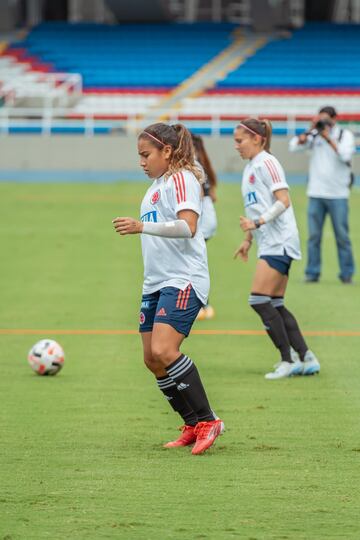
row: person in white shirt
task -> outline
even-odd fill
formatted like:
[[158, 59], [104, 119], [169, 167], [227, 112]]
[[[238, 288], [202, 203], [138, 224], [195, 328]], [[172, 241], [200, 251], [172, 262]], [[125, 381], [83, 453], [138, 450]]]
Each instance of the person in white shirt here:
[[311, 154], [307, 192], [309, 198], [308, 209], [308, 257], [305, 275], [305, 282], [318, 282], [321, 274], [321, 247], [322, 235], [326, 214], [330, 215], [336, 241], [340, 271], [338, 278], [345, 284], [352, 283], [352, 279], [355, 269], [352, 247], [349, 235], [349, 226], [348, 219], [349, 211], [348, 202], [352, 180], [351, 165], [351, 158], [355, 151], [354, 137], [350, 130], [339, 127], [336, 122], [337, 113], [333, 107], [327, 106], [320, 109], [318, 116], [314, 118], [311, 128], [306, 132], [292, 138], [289, 143], [290, 152], [310, 150]]
[[126, 216], [113, 219], [114, 228], [120, 235], [141, 234], [142, 249], [144, 264], [144, 279], [139, 328], [142, 339], [145, 364], [156, 377], [158, 386], [172, 407], [182, 418], [184, 422], [182, 433], [178, 439], [164, 445], [168, 448], [193, 445], [192, 454], [201, 454], [210, 447], [223, 430], [223, 423], [212, 411], [197, 368], [190, 358], [179, 351], [184, 339], [190, 332], [193, 323], [201, 307], [206, 303], [209, 289], [209, 276], [205, 241], [197, 223], [201, 214], [201, 183], [204, 174], [195, 164], [195, 153], [190, 132], [181, 124], [171, 125], [156, 123], [145, 128], [138, 137], [138, 149], [141, 167], [153, 181], [142, 200], [140, 221]]
[[281, 355], [281, 361], [275, 365], [275, 370], [266, 374], [265, 378], [271, 380], [297, 375], [308, 375], [319, 373], [320, 365], [313, 352], [308, 348], [295, 317], [284, 305], [284, 298], [287, 286], [290, 267], [293, 260], [299, 260], [301, 256], [298, 231], [289, 193], [289, 189], [283, 169], [279, 162], [270, 152], [270, 146], [272, 129], [269, 121], [249, 118], [242, 121], [236, 128], [234, 134], [235, 146], [241, 157], [249, 160], [243, 172], [242, 191], [246, 216], [240, 216], [240, 227], [247, 234], [235, 254], [235, 258], [239, 256], [246, 262], [254, 238], [258, 246], [258, 260], [248, 303], [259, 315], [269, 336]]
[[[200, 230], [202, 231], [205, 241], [207, 242], [216, 234], [217, 224], [217, 219], [215, 207], [217, 182], [217, 178], [209, 157], [204, 144], [203, 138], [200, 136], [192, 133], [192, 139], [195, 150], [196, 159], [203, 169], [204, 175], [204, 182], [202, 185], [203, 194], [202, 205], [202, 211], [199, 223]], [[206, 320], [213, 319], [215, 315], [215, 311], [208, 301], [200, 310], [196, 320]]]

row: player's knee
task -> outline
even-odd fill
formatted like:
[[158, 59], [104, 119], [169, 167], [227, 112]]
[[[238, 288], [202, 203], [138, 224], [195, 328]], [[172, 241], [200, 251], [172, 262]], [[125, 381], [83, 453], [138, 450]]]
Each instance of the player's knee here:
[[144, 362], [147, 368], [152, 371], [152, 368], [155, 363], [155, 362], [151, 354], [144, 354]]
[[162, 365], [167, 365], [169, 361], [173, 356], [172, 351], [170, 348], [168, 343], [163, 343], [159, 341], [154, 341], [156, 342], [152, 343], [151, 349], [152, 357], [154, 361], [161, 364]]
[[150, 371], [156, 375], [161, 371], [163, 370], [162, 364], [157, 360], [150, 354], [145, 354], [144, 357], [144, 361], [145, 365]]

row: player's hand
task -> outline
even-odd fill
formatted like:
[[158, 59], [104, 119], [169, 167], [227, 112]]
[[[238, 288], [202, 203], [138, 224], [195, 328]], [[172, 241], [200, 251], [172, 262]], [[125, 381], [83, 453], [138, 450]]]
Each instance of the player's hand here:
[[241, 228], [244, 232], [256, 229], [256, 227], [253, 220], [247, 218], [243, 216], [240, 216], [240, 226]]
[[248, 258], [248, 251], [250, 250], [251, 246], [251, 242], [248, 240], [244, 240], [238, 249], [237, 249], [234, 254], [234, 258], [235, 260], [238, 256], [239, 257], [245, 262], [247, 262]]
[[143, 223], [130, 217], [116, 217], [112, 222], [116, 232], [117, 232], [121, 235], [134, 234], [138, 234], [142, 232], [143, 228]]

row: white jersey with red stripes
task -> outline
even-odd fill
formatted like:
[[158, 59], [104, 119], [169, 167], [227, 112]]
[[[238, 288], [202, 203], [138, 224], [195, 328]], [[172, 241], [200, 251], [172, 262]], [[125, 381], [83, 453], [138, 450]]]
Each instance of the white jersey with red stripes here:
[[[195, 236], [189, 239], [177, 238], [169, 238], [142, 234], [141, 239], [144, 264], [144, 277], [143, 294], [149, 294], [157, 291], [162, 288], [170, 286], [185, 290], [187, 286], [191, 284], [198, 298], [205, 304], [207, 300], [209, 289], [209, 273], [208, 269], [206, 245], [201, 231], [198, 226]], [[202, 209], [202, 196], [200, 184], [194, 175], [189, 170], [183, 170], [171, 176], [166, 180], [162, 177], [155, 180], [146, 193], [141, 204], [141, 221], [166, 222], [178, 219], [178, 213], [182, 210], [192, 210], [200, 216]]]
[[[281, 189], [289, 189], [282, 166], [274, 156], [264, 150], [251, 159], [243, 171], [242, 188], [246, 216], [253, 220], [258, 219], [276, 202], [274, 192]], [[299, 235], [292, 204], [282, 214], [273, 220], [263, 225], [258, 229], [251, 231], [258, 245], [258, 258], [262, 255], [288, 255], [294, 259], [301, 259]]]

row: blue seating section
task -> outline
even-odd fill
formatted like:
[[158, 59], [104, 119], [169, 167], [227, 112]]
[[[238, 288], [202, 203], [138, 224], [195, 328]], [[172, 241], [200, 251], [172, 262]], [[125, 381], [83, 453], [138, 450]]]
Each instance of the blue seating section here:
[[[231, 32], [238, 26], [230, 23], [164, 24], [136, 24], [116, 25], [55, 23], [43, 23], [34, 28], [23, 41], [17, 43], [14, 47], [26, 50], [28, 55], [35, 57], [46, 64], [51, 64], [55, 71], [82, 73], [84, 88], [104, 89], [133, 88], [170, 88], [178, 85], [203, 66], [232, 42]], [[360, 25], [323, 23], [307, 23], [304, 27], [294, 32], [291, 38], [271, 41], [216, 85], [219, 90], [248, 88], [267, 89], [360, 89]]]
[[217, 83], [217, 88], [260, 88], [307, 89], [312, 88], [345, 89], [353, 89], [360, 88], [360, 25], [321, 23], [307, 23], [303, 28], [295, 31], [290, 39], [282, 39], [270, 42], [236, 70], [229, 74], [226, 79]]
[[42, 62], [53, 64], [55, 71], [73, 72], [82, 73], [84, 87], [100, 88], [139, 87], [172, 87], [178, 85], [215, 56], [232, 42], [231, 33], [236, 25], [228, 23], [215, 24], [209, 23], [187, 24], [131, 24], [121, 25], [45, 23], [33, 29], [24, 41], [17, 43], [16, 47], [26, 49], [29, 55], [38, 57]]

